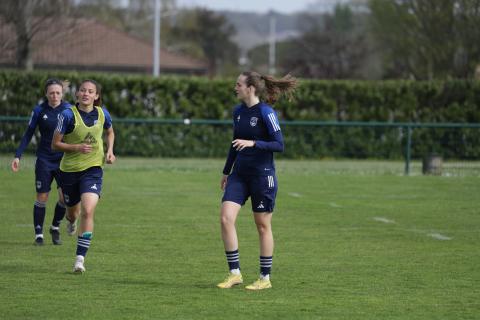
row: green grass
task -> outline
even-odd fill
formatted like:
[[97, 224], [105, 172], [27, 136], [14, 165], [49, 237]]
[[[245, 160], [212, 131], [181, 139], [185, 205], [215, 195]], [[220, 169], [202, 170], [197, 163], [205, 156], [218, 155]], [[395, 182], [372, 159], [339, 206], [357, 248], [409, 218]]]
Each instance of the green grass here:
[[[480, 319], [480, 214], [480, 181], [478, 176], [431, 177], [418, 175], [407, 177], [402, 175], [404, 163], [332, 161], [278, 161], [279, 188], [273, 223], [276, 244], [272, 274], [273, 289], [249, 293], [241, 286], [226, 291], [214, 287], [226, 274], [227, 268], [221, 240], [218, 219], [221, 194], [219, 184], [223, 160], [161, 159], [119, 159], [115, 165], [106, 168], [103, 194], [96, 211], [94, 239], [86, 260], [87, 273], [79, 276], [71, 274], [76, 242], [66, 236], [62, 225], [63, 246], [53, 246], [47, 233], [45, 247], [33, 247], [32, 208], [34, 197], [33, 158], [23, 159], [23, 170], [15, 174], [8, 170], [10, 158], [3, 156], [0, 160], [0, 312], [2, 319], [349, 319]], [[256, 279], [258, 272], [258, 238], [248, 203], [239, 216], [237, 223], [240, 245], [242, 272], [247, 283]], [[51, 222], [54, 201], [49, 201], [45, 226]], [[436, 233], [451, 239], [446, 241], [435, 238]]]

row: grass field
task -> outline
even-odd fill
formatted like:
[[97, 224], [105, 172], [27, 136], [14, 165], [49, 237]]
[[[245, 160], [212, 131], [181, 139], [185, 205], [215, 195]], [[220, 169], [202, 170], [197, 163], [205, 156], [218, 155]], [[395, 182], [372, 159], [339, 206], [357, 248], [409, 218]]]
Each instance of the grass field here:
[[[71, 274], [76, 240], [66, 236], [62, 225], [63, 246], [53, 246], [47, 233], [45, 247], [33, 247], [32, 207], [34, 198], [33, 158], [24, 158], [22, 171], [15, 174], [8, 170], [10, 157], [2, 156], [0, 163], [0, 319], [410, 319], [480, 319], [480, 177], [476, 176], [431, 177], [418, 175], [403, 177], [403, 163], [330, 161], [278, 161], [279, 191], [273, 225], [276, 244], [272, 274], [273, 289], [250, 293], [241, 286], [228, 290], [217, 289], [214, 285], [225, 277], [227, 270], [218, 220], [220, 195], [219, 183], [223, 160], [156, 159], [119, 159], [115, 165], [106, 168], [103, 195], [97, 210], [94, 237], [86, 261], [87, 272], [83, 275]], [[242, 271], [246, 283], [256, 280], [258, 272], [258, 237], [247, 203], [237, 220]], [[51, 223], [54, 195], [47, 208], [46, 227]]]

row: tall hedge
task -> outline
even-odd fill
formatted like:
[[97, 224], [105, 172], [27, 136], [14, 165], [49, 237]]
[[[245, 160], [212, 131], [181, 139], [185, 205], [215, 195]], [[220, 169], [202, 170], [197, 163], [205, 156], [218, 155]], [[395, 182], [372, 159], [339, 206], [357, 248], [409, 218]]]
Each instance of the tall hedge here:
[[[301, 80], [294, 101], [281, 100], [275, 106], [281, 120], [360, 121], [402, 122], [445, 122], [480, 123], [480, 82], [461, 80], [435, 81], [343, 81]], [[158, 79], [147, 76], [137, 76], [114, 74], [94, 74], [59, 72], [20, 72], [5, 70], [0, 72], [0, 116], [29, 116], [34, 105], [43, 97], [43, 83], [50, 77], [70, 80], [72, 84], [66, 100], [73, 101], [76, 85], [83, 79], [92, 78], [103, 84], [103, 102], [114, 118], [209, 119], [230, 119], [233, 106], [237, 103], [233, 90], [235, 79], [216, 79], [163, 76]], [[400, 129], [378, 128], [283, 127], [287, 147], [284, 157], [291, 158], [347, 157], [366, 158], [403, 158], [406, 134]], [[115, 125], [117, 133], [117, 152], [130, 155], [157, 156], [224, 156], [231, 136], [231, 126], [213, 125], [186, 126], [182, 125], [122, 124]], [[473, 159], [480, 158], [480, 135], [477, 129], [415, 129], [413, 134], [412, 157], [421, 157], [424, 153], [434, 151], [444, 153], [446, 157]], [[18, 143], [26, 124], [0, 122], [0, 151], [12, 152]]]

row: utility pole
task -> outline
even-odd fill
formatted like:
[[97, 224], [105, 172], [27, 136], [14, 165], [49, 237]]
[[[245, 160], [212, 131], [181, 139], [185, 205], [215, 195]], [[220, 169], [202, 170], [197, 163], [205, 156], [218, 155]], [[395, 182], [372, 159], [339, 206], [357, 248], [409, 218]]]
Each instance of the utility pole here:
[[276, 71], [275, 66], [275, 60], [276, 52], [275, 54], [276, 44], [276, 20], [274, 11], [270, 11], [270, 26], [269, 47], [269, 74], [271, 75], [275, 75]]
[[153, 76], [155, 77], [159, 77], [160, 73], [160, 18], [161, 5], [160, 1], [162, 0], [155, 0], [154, 25], [154, 34], [153, 63]]

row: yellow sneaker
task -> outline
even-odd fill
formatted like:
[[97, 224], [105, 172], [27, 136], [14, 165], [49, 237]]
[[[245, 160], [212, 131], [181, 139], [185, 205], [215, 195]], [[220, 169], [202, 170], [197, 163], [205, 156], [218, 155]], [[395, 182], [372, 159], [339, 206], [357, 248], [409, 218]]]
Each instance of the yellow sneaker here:
[[271, 283], [269, 279], [258, 279], [252, 284], [245, 287], [246, 289], [251, 290], [258, 290], [267, 289], [272, 287]]
[[223, 289], [230, 288], [235, 285], [237, 285], [243, 283], [243, 279], [241, 274], [234, 274], [230, 273], [222, 283], [217, 284], [217, 287]]

